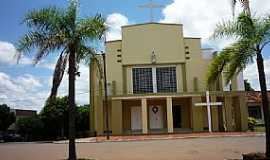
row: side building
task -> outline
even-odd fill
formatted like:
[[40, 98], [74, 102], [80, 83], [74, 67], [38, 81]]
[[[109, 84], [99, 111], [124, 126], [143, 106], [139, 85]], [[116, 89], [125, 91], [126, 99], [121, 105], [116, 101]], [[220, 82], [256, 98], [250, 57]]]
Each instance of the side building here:
[[[206, 106], [194, 106], [198, 103], [206, 102], [206, 91], [210, 90], [210, 102], [222, 102], [222, 106], [211, 106], [212, 131], [247, 131], [247, 111], [243, 77], [242, 73], [234, 77], [230, 84], [226, 86], [222, 77], [220, 77], [217, 83], [207, 87], [206, 80], [207, 69], [214, 53], [212, 49], [201, 49], [201, 38], [184, 37], [183, 32], [183, 26], [179, 24], [147, 23], [125, 26], [122, 27], [122, 40], [112, 41], [106, 42], [106, 70], [109, 98], [109, 105], [108, 109], [109, 119], [109, 128], [113, 135], [145, 134], [166, 133], [191, 132], [198, 132], [209, 131], [207, 111]], [[101, 66], [103, 66], [101, 59], [97, 59], [91, 63], [90, 70], [90, 83], [91, 123], [91, 130], [97, 133], [97, 135], [103, 135], [106, 128], [104, 100], [103, 73]]]

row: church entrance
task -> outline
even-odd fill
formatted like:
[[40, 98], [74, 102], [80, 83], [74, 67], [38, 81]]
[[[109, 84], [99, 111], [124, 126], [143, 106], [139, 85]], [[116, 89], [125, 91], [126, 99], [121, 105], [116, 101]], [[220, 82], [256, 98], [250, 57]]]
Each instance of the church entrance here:
[[181, 106], [179, 105], [175, 105], [172, 107], [173, 117], [173, 127], [176, 128], [182, 128], [182, 124], [181, 126], [182, 123], [181, 118]]

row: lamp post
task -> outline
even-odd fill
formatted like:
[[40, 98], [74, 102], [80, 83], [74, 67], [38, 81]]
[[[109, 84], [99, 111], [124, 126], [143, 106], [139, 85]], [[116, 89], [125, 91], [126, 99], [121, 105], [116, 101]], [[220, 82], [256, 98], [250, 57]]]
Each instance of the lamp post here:
[[102, 52], [103, 64], [103, 66], [104, 70], [103, 68], [104, 74], [103, 72], [104, 76], [104, 88], [105, 100], [104, 102], [105, 108], [106, 124], [106, 139], [109, 140], [110, 138], [109, 124], [109, 120], [108, 107], [108, 99], [107, 88], [107, 84], [106, 69], [106, 59], [105, 54], [106, 53]]

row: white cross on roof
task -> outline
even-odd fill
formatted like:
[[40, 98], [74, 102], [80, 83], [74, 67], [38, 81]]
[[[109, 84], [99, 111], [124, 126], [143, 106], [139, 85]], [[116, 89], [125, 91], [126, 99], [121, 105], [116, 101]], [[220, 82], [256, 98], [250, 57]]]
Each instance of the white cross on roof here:
[[151, 0], [150, 1], [150, 2], [146, 4], [138, 6], [141, 8], [145, 8], [150, 10], [150, 21], [153, 22], [154, 20], [153, 10], [158, 8], [162, 8], [165, 6], [161, 5], [160, 5], [156, 3], [155, 3]]

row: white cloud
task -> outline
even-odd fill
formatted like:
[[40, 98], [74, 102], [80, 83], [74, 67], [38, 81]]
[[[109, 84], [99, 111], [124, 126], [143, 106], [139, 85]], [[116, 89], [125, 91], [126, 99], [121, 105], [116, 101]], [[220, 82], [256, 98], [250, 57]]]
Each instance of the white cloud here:
[[[201, 0], [196, 2], [189, 0], [172, 0], [174, 1], [163, 9], [163, 14], [164, 18], [159, 21], [169, 23], [180, 23], [184, 25], [184, 32], [185, 36], [201, 37], [204, 44], [212, 45], [217, 48], [220, 49], [231, 42], [233, 40], [222, 40], [214, 42], [208, 39], [211, 35], [217, 23], [223, 19], [227, 19], [232, 18], [232, 14], [230, 4], [230, 0]], [[265, 1], [259, 0], [261, 1], [251, 1], [251, 6], [252, 10], [256, 15], [260, 15], [267, 12], [267, 10], [269, 14], [270, 8], [270, 0], [263, 0]], [[240, 12], [240, 7], [238, 6], [235, 8], [237, 9], [236, 13]]]
[[[260, 87], [258, 77], [258, 73], [257, 66], [256, 62], [248, 66], [247, 67], [244, 72], [244, 78], [249, 80], [248, 81], [252, 84], [250, 85], [256, 90], [260, 90]], [[270, 89], [270, 66], [269, 68], [270, 61], [270, 57], [266, 59], [265, 59], [264, 63], [265, 71], [266, 76], [267, 88]]]
[[47, 91], [42, 89], [42, 85], [39, 79], [33, 75], [27, 74], [20, 76], [12, 78], [11, 76], [5, 73], [1, 72], [0, 73], [0, 92], [1, 96], [0, 99], [1, 103], [6, 103], [12, 107], [16, 108], [31, 109], [40, 110], [41, 106], [43, 106], [45, 100], [47, 96]]
[[[19, 53], [18, 52], [13, 44], [8, 42], [0, 41], [0, 63], [11, 64], [16, 64], [17, 61], [15, 55]], [[30, 64], [32, 63], [30, 59], [26, 57], [22, 57], [20, 61], [20, 64]]]
[[[83, 64], [81, 64], [79, 69], [80, 75], [80, 77], [76, 77], [76, 103], [79, 104], [89, 104], [89, 67]], [[63, 78], [63, 80], [59, 88], [58, 96], [66, 96], [68, 93], [68, 74], [65, 74]], [[49, 85], [51, 86], [51, 79]]]
[[106, 36], [107, 40], [117, 40], [121, 39], [121, 27], [128, 24], [129, 22], [127, 17], [119, 13], [113, 13], [109, 15], [108, 16], [106, 19], [106, 25], [108, 26], [108, 30]]

